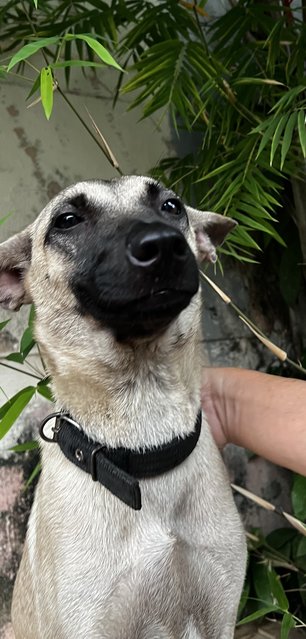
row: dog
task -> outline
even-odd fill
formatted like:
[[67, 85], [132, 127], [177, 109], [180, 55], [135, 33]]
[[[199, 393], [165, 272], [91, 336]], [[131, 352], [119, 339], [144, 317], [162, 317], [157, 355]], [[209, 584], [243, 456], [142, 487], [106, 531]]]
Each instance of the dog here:
[[186, 207], [175, 193], [153, 179], [140, 176], [127, 176], [109, 181], [85, 181], [69, 187], [56, 196], [29, 227], [0, 245], [0, 303], [7, 309], [18, 310], [22, 304], [34, 303], [36, 338], [51, 378], [56, 407], [52, 422], [42, 424], [42, 468], [29, 521], [24, 550], [13, 593], [12, 622], [17, 639], [232, 639], [245, 570], [246, 556], [245, 535], [235, 506], [224, 466], [200, 407], [201, 353], [199, 261], [216, 262], [216, 248], [235, 224], [227, 217]]

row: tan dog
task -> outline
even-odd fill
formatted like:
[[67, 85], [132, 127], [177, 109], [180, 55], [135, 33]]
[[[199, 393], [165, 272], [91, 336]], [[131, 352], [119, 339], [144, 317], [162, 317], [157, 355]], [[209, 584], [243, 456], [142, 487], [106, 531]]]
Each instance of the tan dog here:
[[70, 417], [58, 417], [54, 430], [42, 431], [53, 443], [42, 443], [42, 469], [29, 522], [24, 552], [14, 591], [12, 615], [16, 639], [232, 639], [244, 575], [246, 554], [244, 535], [222, 461], [203, 416], [201, 434], [199, 417], [201, 368], [200, 296], [198, 270], [195, 258], [216, 261], [215, 248], [234, 224], [221, 216], [184, 207], [175, 194], [150, 178], [132, 176], [110, 181], [93, 181], [76, 184], [56, 196], [29, 228], [0, 245], [0, 301], [5, 308], [18, 309], [21, 304], [33, 302], [36, 310], [36, 336], [52, 379], [57, 409]]

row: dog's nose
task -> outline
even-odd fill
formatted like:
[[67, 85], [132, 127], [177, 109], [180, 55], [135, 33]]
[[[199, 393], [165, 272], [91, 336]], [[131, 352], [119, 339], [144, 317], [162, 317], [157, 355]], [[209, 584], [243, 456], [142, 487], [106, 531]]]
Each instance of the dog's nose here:
[[167, 258], [173, 260], [183, 262], [187, 259], [189, 253], [189, 249], [188, 245], [180, 231], [168, 225], [157, 222], [153, 223], [137, 222], [132, 228], [127, 238], [126, 247], [126, 254], [129, 261], [134, 265], [145, 268], [155, 265]]

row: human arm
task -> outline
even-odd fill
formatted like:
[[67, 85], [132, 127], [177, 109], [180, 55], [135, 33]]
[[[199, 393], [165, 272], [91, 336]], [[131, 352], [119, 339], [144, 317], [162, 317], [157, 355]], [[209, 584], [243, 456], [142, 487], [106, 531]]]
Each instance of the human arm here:
[[274, 463], [306, 475], [306, 381], [284, 378], [248, 370], [235, 368], [207, 368], [203, 372], [201, 399], [203, 408], [218, 446], [222, 448], [227, 443], [232, 443], [246, 448]]

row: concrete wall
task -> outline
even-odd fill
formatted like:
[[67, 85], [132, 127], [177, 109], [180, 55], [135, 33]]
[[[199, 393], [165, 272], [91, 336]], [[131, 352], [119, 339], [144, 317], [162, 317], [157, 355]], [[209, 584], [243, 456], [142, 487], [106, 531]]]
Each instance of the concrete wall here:
[[[55, 95], [54, 113], [49, 123], [45, 120], [40, 104], [28, 110], [25, 102], [26, 88], [22, 81], [8, 82], [0, 81], [0, 218], [10, 212], [11, 216], [0, 228], [0, 240], [4, 239], [31, 222], [52, 196], [65, 186], [80, 179], [113, 177], [117, 175], [59, 96]], [[22, 491], [24, 483], [38, 459], [30, 453], [21, 457], [12, 455], [7, 449], [16, 442], [31, 439], [37, 435], [37, 424], [48, 409], [45, 402], [35, 397], [6, 438], [0, 442], [0, 638], [10, 637], [9, 604], [12, 586], [21, 551], [32, 490]], [[173, 152], [172, 133], [165, 119], [160, 130], [153, 118], [139, 123], [139, 112], [126, 113], [127, 102], [122, 100], [113, 110], [111, 100], [112, 88], [116, 75], [109, 72], [99, 81], [91, 75], [86, 81], [80, 74], [74, 74], [69, 97], [86, 119], [85, 105], [94, 117], [118, 159], [125, 173], [146, 173], [163, 157]], [[217, 365], [234, 365], [255, 368], [262, 368], [270, 358], [249, 334], [247, 330], [205, 284], [204, 289], [204, 344], [207, 361]], [[278, 500], [285, 507], [289, 507], [285, 472], [271, 482], [271, 467], [256, 459], [249, 462], [247, 455], [233, 448], [226, 454], [231, 477], [266, 497]], [[224, 278], [218, 278], [222, 285], [245, 310], [251, 306], [245, 269], [233, 266]], [[0, 358], [18, 347], [18, 341], [25, 325], [28, 310], [23, 308], [20, 313], [12, 316], [10, 324], [0, 334]], [[0, 405], [31, 379], [0, 366]], [[246, 523], [269, 528], [283, 523], [271, 517], [267, 523], [262, 511], [247, 506], [244, 501], [238, 500], [244, 514]], [[31, 365], [39, 365], [35, 353], [30, 359]], [[0, 312], [0, 321], [8, 317], [8, 313]], [[276, 335], [281, 343], [283, 333]]]

